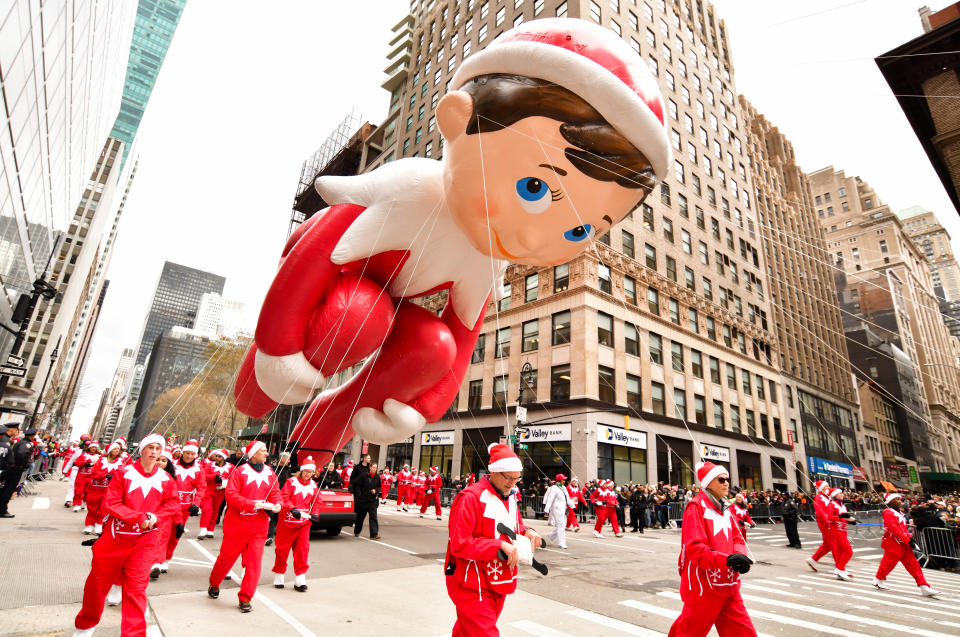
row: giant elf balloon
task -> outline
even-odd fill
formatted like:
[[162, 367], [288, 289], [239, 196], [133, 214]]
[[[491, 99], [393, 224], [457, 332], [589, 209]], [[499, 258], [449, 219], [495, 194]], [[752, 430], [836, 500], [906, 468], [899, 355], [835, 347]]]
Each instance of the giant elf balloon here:
[[[304, 448], [336, 450], [354, 435], [381, 444], [402, 441], [442, 416], [459, 392], [491, 295], [501, 292], [504, 270], [511, 263], [548, 267], [570, 261], [639, 204], [666, 174], [671, 160], [662, 96], [644, 60], [611, 31], [579, 19], [553, 18], [526, 22], [500, 36], [485, 49], [464, 60], [436, 109], [437, 124], [444, 140], [442, 160], [404, 158], [358, 176], [319, 176], [314, 187], [330, 206], [302, 224], [286, 243], [278, 271], [263, 302], [253, 344], [241, 367], [235, 389], [236, 404], [245, 414], [261, 418], [279, 404], [304, 404], [332, 374], [368, 359], [348, 382], [317, 395], [291, 435]], [[449, 289], [447, 304], [439, 317], [409, 300]]]

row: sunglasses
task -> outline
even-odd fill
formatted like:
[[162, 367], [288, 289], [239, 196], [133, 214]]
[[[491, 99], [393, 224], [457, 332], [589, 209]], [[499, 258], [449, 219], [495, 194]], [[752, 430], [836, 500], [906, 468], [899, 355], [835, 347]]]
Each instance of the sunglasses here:
[[729, 478], [724, 476], [722, 476], [717, 478], [717, 481], [721, 483], [721, 484], [725, 484], [729, 483]]

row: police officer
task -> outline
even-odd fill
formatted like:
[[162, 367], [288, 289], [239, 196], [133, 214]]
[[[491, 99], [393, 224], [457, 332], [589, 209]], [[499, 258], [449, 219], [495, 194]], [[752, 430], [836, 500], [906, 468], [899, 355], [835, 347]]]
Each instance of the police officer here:
[[[19, 484], [21, 479], [28, 468], [33, 450], [34, 438], [37, 432], [33, 427], [24, 431], [24, 437], [10, 448], [3, 458], [3, 467], [2, 471], [4, 483], [0, 491], [0, 518], [11, 518], [15, 516], [8, 511], [8, 504]], [[7, 425], [6, 434], [8, 440], [16, 437], [19, 432], [19, 425]]]

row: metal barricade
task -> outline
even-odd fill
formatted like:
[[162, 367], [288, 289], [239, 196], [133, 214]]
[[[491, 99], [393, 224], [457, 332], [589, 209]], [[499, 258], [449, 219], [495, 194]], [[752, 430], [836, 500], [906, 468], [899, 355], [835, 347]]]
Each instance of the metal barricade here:
[[848, 526], [848, 533], [852, 530], [853, 536], [859, 539], [874, 539], [879, 538], [883, 535], [884, 525], [881, 510], [873, 509], [868, 510], [863, 510], [853, 513], [853, 515], [857, 521], [857, 524]]
[[954, 570], [960, 567], [960, 529], [954, 528], [948, 528], [926, 527], [919, 533], [914, 534], [915, 539], [918, 539], [923, 555], [919, 560], [923, 567]]

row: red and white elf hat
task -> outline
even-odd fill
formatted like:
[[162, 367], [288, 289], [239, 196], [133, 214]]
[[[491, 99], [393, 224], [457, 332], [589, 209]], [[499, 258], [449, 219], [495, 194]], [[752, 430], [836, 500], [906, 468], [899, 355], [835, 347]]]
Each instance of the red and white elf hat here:
[[430, 472], [433, 473], [437, 473], [438, 471], [438, 467], [434, 466], [431, 466], [430, 468]]
[[522, 472], [523, 468], [522, 463], [516, 453], [506, 445], [500, 444], [492, 444], [487, 448], [490, 454], [490, 458], [488, 466], [488, 471], [492, 473], [511, 472]]
[[118, 437], [115, 442], [119, 444], [124, 451], [127, 447], [127, 441], [125, 437]]
[[887, 492], [884, 497], [884, 503], [889, 505], [894, 499], [899, 499], [902, 497], [901, 494], [893, 492]]
[[248, 458], [252, 458], [255, 454], [261, 450], [266, 448], [266, 444], [261, 441], [257, 440], [253, 440], [247, 444], [245, 450], [245, 454]]
[[211, 457], [215, 456], [219, 456], [225, 460], [228, 458], [228, 452], [224, 449], [213, 449], [210, 453]]
[[122, 447], [117, 440], [113, 442], [108, 446], [106, 452], [108, 456], [112, 451], [112, 450], [116, 448], [117, 450], [122, 452]]
[[728, 471], [721, 465], [717, 465], [708, 461], [698, 463], [695, 467], [698, 481], [701, 487], [706, 487], [717, 478], [721, 476], [729, 476]]
[[843, 490], [838, 488], [833, 489], [829, 491], [829, 496], [830, 498], [834, 498], [839, 495], [843, 494]]
[[90, 441], [88, 445], [88, 450], [91, 450], [95, 448], [98, 449], [101, 447], [97, 441]]
[[825, 480], [819, 480], [814, 483], [815, 488], [818, 493], [828, 491], [830, 486]]
[[306, 457], [300, 465], [299, 469], [302, 471], [307, 470], [316, 471], [316, 463], [312, 457]]
[[603, 116], [605, 120], [649, 159], [658, 179], [667, 177], [672, 154], [665, 124], [664, 103], [659, 87], [644, 59], [612, 31], [588, 21], [568, 18], [544, 18], [523, 23], [499, 36], [490, 45], [463, 61], [452, 79], [452, 86], [458, 90], [472, 78], [489, 74], [514, 74], [539, 79], [559, 85], [582, 98]]
[[195, 440], [188, 440], [182, 448], [182, 452], [190, 452], [199, 453], [199, 443]]
[[[170, 446], [166, 446], [161, 453], [161, 455], [167, 458], [171, 463], [173, 460], [172, 449]], [[143, 447], [141, 444], [141, 450]]]

